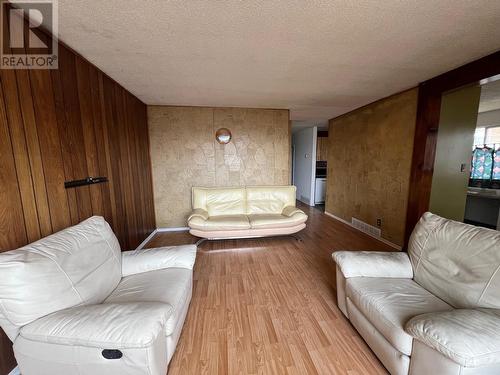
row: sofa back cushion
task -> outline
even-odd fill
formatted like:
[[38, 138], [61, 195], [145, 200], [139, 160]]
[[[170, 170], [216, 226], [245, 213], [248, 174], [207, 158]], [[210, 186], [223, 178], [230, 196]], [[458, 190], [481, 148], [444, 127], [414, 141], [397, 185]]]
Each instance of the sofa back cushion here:
[[414, 280], [424, 288], [456, 308], [473, 308], [477, 307], [500, 308], [500, 232], [445, 219], [430, 213], [425, 213], [415, 228], [410, 238], [408, 251], [414, 271]]
[[208, 212], [209, 216], [232, 215], [240, 215], [245, 214], [246, 204], [245, 188], [208, 188], [192, 187], [192, 201], [193, 209], [202, 209]]
[[120, 246], [114, 234], [104, 218], [95, 216], [73, 226], [16, 250], [0, 253], [0, 313], [16, 326], [23, 326], [41, 317], [60, 310], [74, 306], [101, 303], [116, 287], [121, 279], [121, 255]]
[[266, 213], [277, 214], [281, 214], [284, 207], [287, 206], [296, 206], [296, 186], [257, 186], [255, 187], [246, 187], [247, 210], [246, 214], [261, 214]]

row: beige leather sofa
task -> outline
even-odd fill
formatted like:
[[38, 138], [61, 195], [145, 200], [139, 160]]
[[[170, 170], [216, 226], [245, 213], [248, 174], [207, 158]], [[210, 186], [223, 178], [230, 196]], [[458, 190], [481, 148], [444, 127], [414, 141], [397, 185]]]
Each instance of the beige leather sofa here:
[[333, 257], [337, 265], [337, 289], [338, 305], [391, 374], [432, 375], [479, 375], [500, 374], [500, 232], [459, 223], [426, 212], [410, 237], [408, 253], [356, 252], [334, 252]]
[[296, 207], [296, 186], [262, 186], [258, 187], [224, 188], [212, 188], [192, 187], [192, 201], [193, 211], [188, 219], [188, 225], [190, 229], [190, 233], [198, 237], [210, 239], [255, 237], [267, 236], [289, 235], [304, 229], [307, 216], [304, 212]]
[[122, 252], [115, 236], [103, 217], [92, 217], [79, 224], [18, 249], [0, 254], [0, 325], [14, 343], [14, 352], [22, 375], [51, 375], [74, 374], [113, 375], [165, 374], [179, 338], [188, 309], [192, 288], [192, 271], [196, 255], [196, 247], [191, 245]]

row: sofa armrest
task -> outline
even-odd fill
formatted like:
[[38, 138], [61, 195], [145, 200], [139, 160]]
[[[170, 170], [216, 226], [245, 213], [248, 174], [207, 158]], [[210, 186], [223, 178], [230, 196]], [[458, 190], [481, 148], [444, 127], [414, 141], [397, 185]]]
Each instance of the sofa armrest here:
[[282, 211], [282, 215], [289, 217], [293, 216], [294, 214], [299, 213], [305, 214], [303, 211], [294, 206], [285, 206]]
[[193, 269], [195, 261], [197, 248], [196, 245], [182, 245], [180, 246], [165, 247], [128, 251], [122, 252], [122, 275], [123, 277], [134, 274], [167, 268], [180, 268]]
[[337, 251], [331, 255], [341, 270], [345, 278], [358, 277], [375, 277], [398, 278], [413, 278], [413, 270], [407, 253], [403, 252], [387, 252], [365, 251]]
[[188, 218], [188, 222], [189, 221], [193, 218], [198, 217], [204, 220], [208, 220], [209, 216], [208, 212], [205, 210], [201, 209], [197, 208], [199, 209], [194, 209]]
[[465, 367], [476, 367], [500, 363], [500, 310], [490, 309], [458, 309], [450, 311], [424, 314], [410, 319], [405, 326], [405, 331], [415, 339], [434, 349], [453, 361]]

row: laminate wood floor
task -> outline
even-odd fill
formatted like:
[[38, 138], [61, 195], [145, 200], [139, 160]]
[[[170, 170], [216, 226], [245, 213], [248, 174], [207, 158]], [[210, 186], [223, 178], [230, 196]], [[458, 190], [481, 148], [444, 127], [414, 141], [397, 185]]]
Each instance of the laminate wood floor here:
[[[336, 305], [335, 268], [331, 255], [333, 250], [392, 250], [387, 245], [361, 233], [313, 208], [301, 206], [309, 216], [306, 229], [298, 234], [300, 241], [290, 237], [259, 239], [213, 241], [200, 244], [194, 271], [194, 287], [191, 305], [176, 352], [169, 366], [169, 375], [204, 374], [388, 374], [384, 368]], [[148, 243], [148, 247], [194, 243], [197, 239], [186, 232], [174, 233], [159, 233]]]

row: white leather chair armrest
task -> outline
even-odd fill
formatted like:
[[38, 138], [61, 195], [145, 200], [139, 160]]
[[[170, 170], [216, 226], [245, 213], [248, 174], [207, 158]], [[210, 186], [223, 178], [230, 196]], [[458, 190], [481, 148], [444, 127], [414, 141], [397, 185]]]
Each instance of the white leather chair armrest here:
[[331, 255], [341, 270], [345, 278], [358, 277], [375, 277], [398, 278], [413, 278], [413, 270], [407, 253], [403, 252], [388, 252], [366, 251], [337, 251]]
[[208, 212], [206, 210], [200, 209], [194, 209], [188, 218], [188, 222], [189, 221], [193, 218], [198, 217], [204, 220], [208, 220], [209, 216]]
[[158, 335], [164, 335], [164, 326], [168, 319], [173, 313], [173, 307], [167, 303], [153, 302], [131, 303], [109, 303], [81, 306], [61, 310], [43, 317], [21, 328], [20, 335], [26, 339], [41, 342], [64, 345], [119, 349], [148, 347]]
[[122, 252], [122, 276], [124, 277], [129, 275], [161, 269], [168, 268], [180, 268], [193, 269], [195, 261], [197, 248], [196, 245], [180, 245], [182, 246], [163, 247]]
[[465, 367], [476, 367], [500, 363], [500, 310], [490, 309], [458, 309], [450, 311], [424, 314], [410, 319], [405, 326], [405, 331], [419, 341], [439, 352], [453, 361]]
[[294, 206], [285, 206], [282, 211], [282, 215], [289, 217], [293, 216], [294, 214], [299, 213], [305, 214], [303, 211]]

